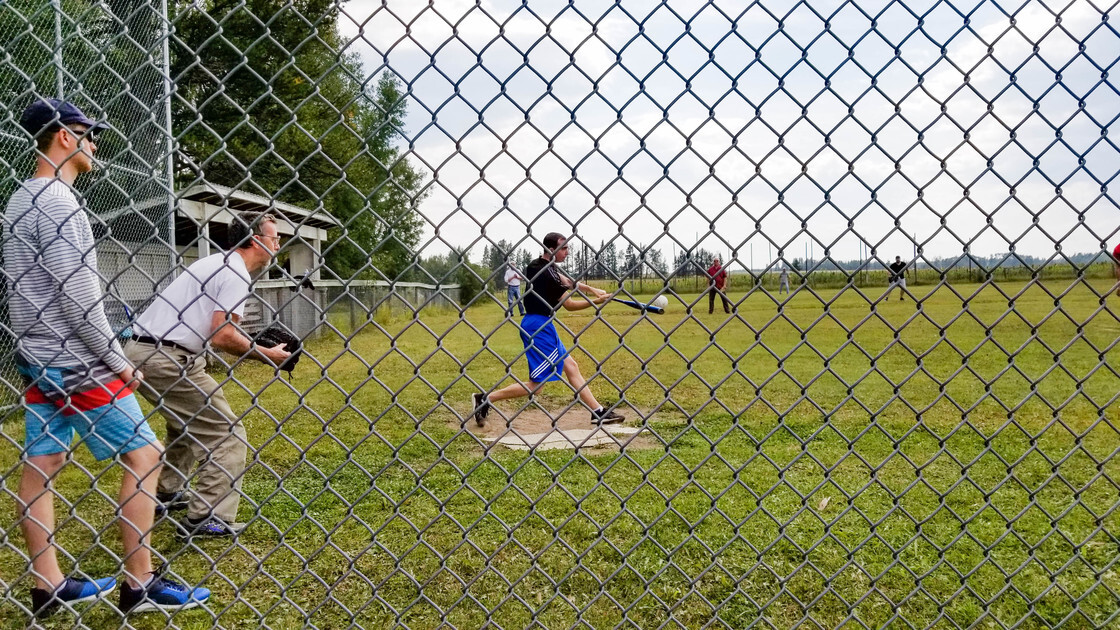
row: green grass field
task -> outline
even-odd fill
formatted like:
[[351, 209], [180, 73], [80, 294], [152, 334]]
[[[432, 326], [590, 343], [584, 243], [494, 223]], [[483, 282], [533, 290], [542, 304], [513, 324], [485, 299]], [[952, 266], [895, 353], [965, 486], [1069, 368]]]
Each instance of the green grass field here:
[[[472, 393], [526, 374], [516, 330], [496, 304], [367, 326], [347, 341], [326, 336], [309, 345], [326, 370], [302, 363], [289, 386], [258, 365], [240, 367], [227, 389], [235, 410], [253, 408], [246, 420], [256, 453], [245, 483], [241, 519], [253, 521], [236, 545], [216, 540], [183, 547], [165, 522], [155, 531], [154, 544], [176, 574], [215, 590], [210, 609], [130, 618], [135, 627], [369, 627], [546, 627], [758, 627], [1079, 628], [1120, 626], [1118, 558], [1120, 459], [1117, 303], [1105, 278], [1086, 285], [1064, 280], [1039, 285], [912, 287], [924, 300], [870, 304], [855, 292], [800, 293], [780, 308], [762, 292], [744, 299], [735, 318], [707, 314], [707, 298], [690, 315], [682, 302], [654, 320], [618, 305], [560, 316], [579, 343], [578, 359], [600, 400], [625, 400], [632, 424], [649, 427], [638, 448], [530, 453], [492, 448], [457, 427]], [[115, 574], [120, 545], [110, 502], [120, 475], [81, 452], [57, 483], [59, 491], [77, 503], [69, 520], [58, 539], [90, 575]], [[11, 598], [27, 603], [29, 583], [10, 496], [1, 518], [0, 577], [10, 592], [0, 605], [4, 628], [27, 624]], [[14, 415], [3, 424], [4, 489], [14, 494], [22, 421]], [[91, 627], [117, 626], [115, 610], [101, 603], [81, 617]], [[548, 410], [571, 403], [572, 390], [555, 383], [537, 401]], [[74, 627], [64, 613], [46, 622], [46, 627]]]

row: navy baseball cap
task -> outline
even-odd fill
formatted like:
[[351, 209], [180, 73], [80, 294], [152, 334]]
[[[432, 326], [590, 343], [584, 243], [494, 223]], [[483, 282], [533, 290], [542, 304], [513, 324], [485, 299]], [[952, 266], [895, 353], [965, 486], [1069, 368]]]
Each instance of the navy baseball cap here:
[[76, 124], [84, 125], [90, 129], [104, 129], [106, 125], [89, 118], [74, 104], [57, 99], [49, 98], [35, 101], [25, 109], [20, 119], [20, 124], [31, 136], [36, 136], [44, 129], [57, 124], [65, 125]]

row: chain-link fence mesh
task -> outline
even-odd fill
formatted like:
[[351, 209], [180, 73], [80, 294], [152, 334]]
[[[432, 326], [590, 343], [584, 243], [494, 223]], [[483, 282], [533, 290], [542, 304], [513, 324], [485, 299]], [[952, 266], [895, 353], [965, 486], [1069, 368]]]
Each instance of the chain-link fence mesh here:
[[[705, 627], [1108, 628], [1120, 623], [1117, 320], [1111, 252], [1120, 216], [1111, 188], [1118, 172], [1115, 8], [1088, 2], [1003, 4], [987, 2], [351, 2], [14, 0], [0, 5], [0, 189], [6, 202], [36, 162], [19, 114], [36, 97], [63, 97], [112, 126], [96, 148], [100, 167], [76, 183], [95, 233], [105, 309], [118, 331], [127, 324], [120, 301], [145, 314], [186, 267], [234, 245], [238, 211], [273, 213], [280, 253], [255, 279], [238, 326], [247, 335], [277, 320], [304, 340], [304, 357], [290, 376], [228, 351], [218, 328], [196, 330], [211, 346], [202, 353], [138, 333], [178, 362], [167, 382], [218, 384], [185, 412], [148, 367], [144, 413], [168, 449], [163, 466], [186, 477], [187, 510], [157, 515], [149, 544], [162, 576], [213, 591], [197, 609], [129, 615], [134, 627]], [[63, 575], [120, 577], [129, 555], [115, 498], [127, 457], [96, 461], [82, 437], [51, 485], [57, 525], [50, 528]], [[13, 372], [18, 342], [6, 317], [6, 406], [0, 449], [8, 516], [0, 519], [0, 612], [11, 628], [31, 623], [31, 589], [45, 578], [21, 529], [39, 522], [22, 509], [26, 389]], [[526, 397], [498, 398], [541, 374], [521, 311], [544, 276], [529, 274], [552, 231], [567, 239], [546, 255], [581, 287], [573, 305], [601, 289], [644, 304], [666, 297], [665, 313], [607, 302], [552, 317], [572, 360], [561, 379]], [[120, 625], [116, 594], [40, 620], [49, 627]], [[200, 505], [246, 527], [234, 536], [182, 535]], [[216, 443], [192, 434], [225, 399], [235, 422]], [[212, 498], [214, 465], [240, 507]], [[627, 419], [607, 426], [592, 415], [599, 402]]]
[[[172, 141], [169, 126], [165, 43], [168, 23], [158, 4], [131, 1], [91, 2], [12, 2], [0, 7], [0, 36], [5, 41], [4, 71], [0, 86], [3, 128], [0, 132], [0, 163], [5, 174], [2, 192], [5, 200], [34, 167], [31, 136], [18, 125], [22, 110], [37, 98], [61, 98], [78, 104], [96, 118], [112, 125], [99, 141], [99, 173], [79, 183], [99, 239], [98, 263], [112, 298], [104, 304], [111, 321], [119, 328], [127, 326], [126, 307], [139, 308], [168, 277], [174, 265], [173, 214], [170, 165]], [[5, 374], [11, 381], [14, 340], [5, 335]]]

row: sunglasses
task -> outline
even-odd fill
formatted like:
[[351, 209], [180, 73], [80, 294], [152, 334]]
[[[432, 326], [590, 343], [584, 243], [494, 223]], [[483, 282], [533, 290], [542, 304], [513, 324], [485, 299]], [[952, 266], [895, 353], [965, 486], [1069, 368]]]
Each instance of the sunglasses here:
[[90, 129], [77, 129], [67, 126], [63, 126], [79, 139], [85, 139], [95, 144], [99, 143], [101, 135], [101, 130], [96, 128]]

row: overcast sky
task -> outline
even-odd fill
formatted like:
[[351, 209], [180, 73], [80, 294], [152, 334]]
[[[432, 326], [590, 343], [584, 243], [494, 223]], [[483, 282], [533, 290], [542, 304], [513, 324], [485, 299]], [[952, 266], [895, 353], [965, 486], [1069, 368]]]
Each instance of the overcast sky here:
[[589, 242], [655, 243], [668, 255], [694, 245], [736, 255], [741, 266], [764, 267], [780, 245], [789, 259], [828, 250], [838, 261], [858, 258], [862, 245], [874, 247], [881, 258], [912, 257], [916, 240], [929, 258], [958, 256], [966, 245], [980, 256], [1015, 250], [1042, 257], [1053, 255], [1056, 240], [1065, 252], [1091, 252], [1120, 237], [1113, 181], [1120, 166], [1115, 139], [1120, 96], [1102, 71], [1115, 73], [1120, 37], [1090, 2], [1075, 2], [1056, 15], [1042, 3], [1028, 3], [1011, 17], [994, 4], [916, 2], [907, 4], [812, 2], [812, 8], [795, 3], [596, 1], [460, 1], [352, 0], [343, 6], [342, 29], [370, 75], [390, 69], [410, 92], [406, 134], [414, 164], [430, 172], [433, 190], [423, 205], [428, 251], [504, 238], [514, 242], [550, 231], [573, 232]]

